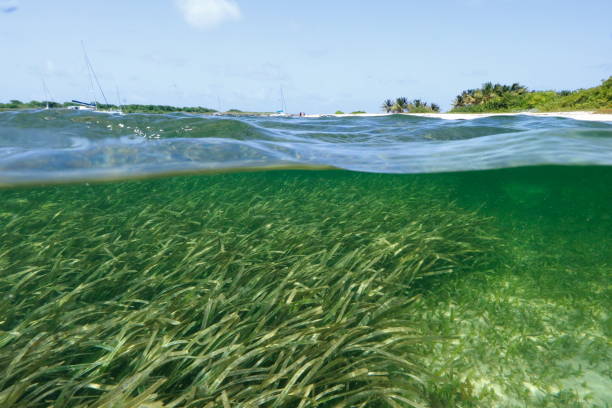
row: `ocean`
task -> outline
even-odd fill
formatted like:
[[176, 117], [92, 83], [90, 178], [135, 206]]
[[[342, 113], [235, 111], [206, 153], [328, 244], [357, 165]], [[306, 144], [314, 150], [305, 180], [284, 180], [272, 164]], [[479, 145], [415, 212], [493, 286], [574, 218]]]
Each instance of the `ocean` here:
[[432, 407], [609, 407], [612, 403], [612, 284], [612, 123], [518, 115], [454, 121], [409, 116], [292, 118], [255, 116], [127, 115], [49, 110], [0, 113], [0, 406], [5, 407]]

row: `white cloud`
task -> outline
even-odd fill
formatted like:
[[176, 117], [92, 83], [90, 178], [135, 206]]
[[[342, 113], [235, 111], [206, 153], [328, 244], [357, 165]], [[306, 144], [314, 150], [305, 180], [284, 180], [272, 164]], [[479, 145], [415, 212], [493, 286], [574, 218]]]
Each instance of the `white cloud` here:
[[226, 21], [241, 19], [241, 14], [239, 6], [232, 0], [175, 0], [186, 21], [194, 27], [208, 29], [213, 28]]

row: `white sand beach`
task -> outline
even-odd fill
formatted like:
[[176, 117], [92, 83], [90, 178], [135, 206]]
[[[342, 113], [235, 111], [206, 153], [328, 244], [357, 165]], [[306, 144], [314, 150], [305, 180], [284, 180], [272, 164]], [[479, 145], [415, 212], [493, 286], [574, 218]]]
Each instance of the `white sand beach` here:
[[[572, 112], [545, 112], [539, 113], [529, 112], [507, 113], [402, 113], [401, 115], [417, 116], [435, 118], [450, 120], [464, 120], [475, 119], [493, 116], [510, 116], [523, 115], [541, 117], [561, 117], [587, 121], [595, 121], [612, 122], [612, 114], [598, 114], [593, 112], [583, 111], [576, 111]], [[390, 113], [366, 113], [364, 114], [318, 114], [306, 115], [306, 117], [312, 117], [316, 118], [325, 116], [342, 117], [363, 116], [367, 117], [384, 116], [393, 115]]]

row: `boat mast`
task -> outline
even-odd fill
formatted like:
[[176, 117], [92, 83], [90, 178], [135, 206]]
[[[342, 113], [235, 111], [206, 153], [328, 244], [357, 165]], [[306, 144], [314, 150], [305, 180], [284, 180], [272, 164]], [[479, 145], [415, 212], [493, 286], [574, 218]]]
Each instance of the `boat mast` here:
[[284, 94], [282, 84], [280, 88], [281, 98], [281, 106], [284, 113], [286, 113], [286, 108]]
[[95, 94], [95, 89], [93, 79], [88, 61], [84, 43], [81, 39], [81, 42], [83, 53], [84, 60], [87, 71], [90, 86], [89, 88], [91, 101], [89, 102], [94, 104], [95, 108], [97, 108], [97, 106]]
[[119, 90], [119, 88], [117, 84], [114, 85], [116, 85], [116, 90], [118, 103], [118, 107], [120, 114], [122, 111], [122, 107], [120, 95]]
[[49, 109], [49, 99], [53, 99], [52, 98], [46, 84], [44, 77], [41, 77], [43, 88], [44, 96], [46, 105], [46, 109]]
[[[94, 87], [92, 76], [95, 81], [102, 96], [106, 105], [109, 105], [108, 101], [100, 84], [97, 76], [94, 70], [87, 53], [84, 42], [81, 39], [81, 43], [84, 55], [85, 61], [87, 67], [91, 85], [92, 93], [93, 95]], [[94, 103], [97, 109], [97, 102], [94, 94]]]

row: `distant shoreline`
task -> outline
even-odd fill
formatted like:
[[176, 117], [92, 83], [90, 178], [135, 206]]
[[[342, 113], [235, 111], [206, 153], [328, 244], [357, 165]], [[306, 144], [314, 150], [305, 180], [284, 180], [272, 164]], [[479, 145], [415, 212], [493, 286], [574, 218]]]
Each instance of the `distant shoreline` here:
[[500, 113], [375, 113], [353, 114], [314, 114], [306, 115], [307, 118], [334, 117], [372, 117], [398, 115], [410, 116], [414, 116], [443, 119], [448, 120], [465, 120], [482, 118], [494, 116], [511, 116], [524, 115], [538, 117], [560, 117], [578, 120], [612, 122], [612, 114], [601, 114], [590, 111], [571, 111], [569, 112], [540, 112], [536, 113], [532, 112]]
[[[522, 115], [538, 117], [559, 117], [585, 121], [612, 122], [612, 113], [597, 113], [593, 111], [570, 111], [548, 112], [530, 112], [517, 112], [463, 113], [361, 113], [357, 114], [347, 113], [340, 114], [332, 113], [308, 114], [301, 117], [307, 118], [336, 117], [379, 117], [396, 115], [413, 116], [442, 119], [447, 120], [469, 120], [489, 117], [494, 116], [513, 116]], [[180, 110], [175, 111], [161, 112], [126, 112], [129, 113], [148, 113], [152, 114], [173, 113], [186, 113], [209, 116], [233, 116], [237, 117], [242, 116], [299, 117], [299, 114], [279, 114], [267, 112], [187, 112]], [[0, 112], [30, 110], [36, 110], [36, 108], [0, 108]], [[55, 109], [67, 109], [65, 108], [52, 108]], [[102, 109], [98, 112], [105, 112]]]

